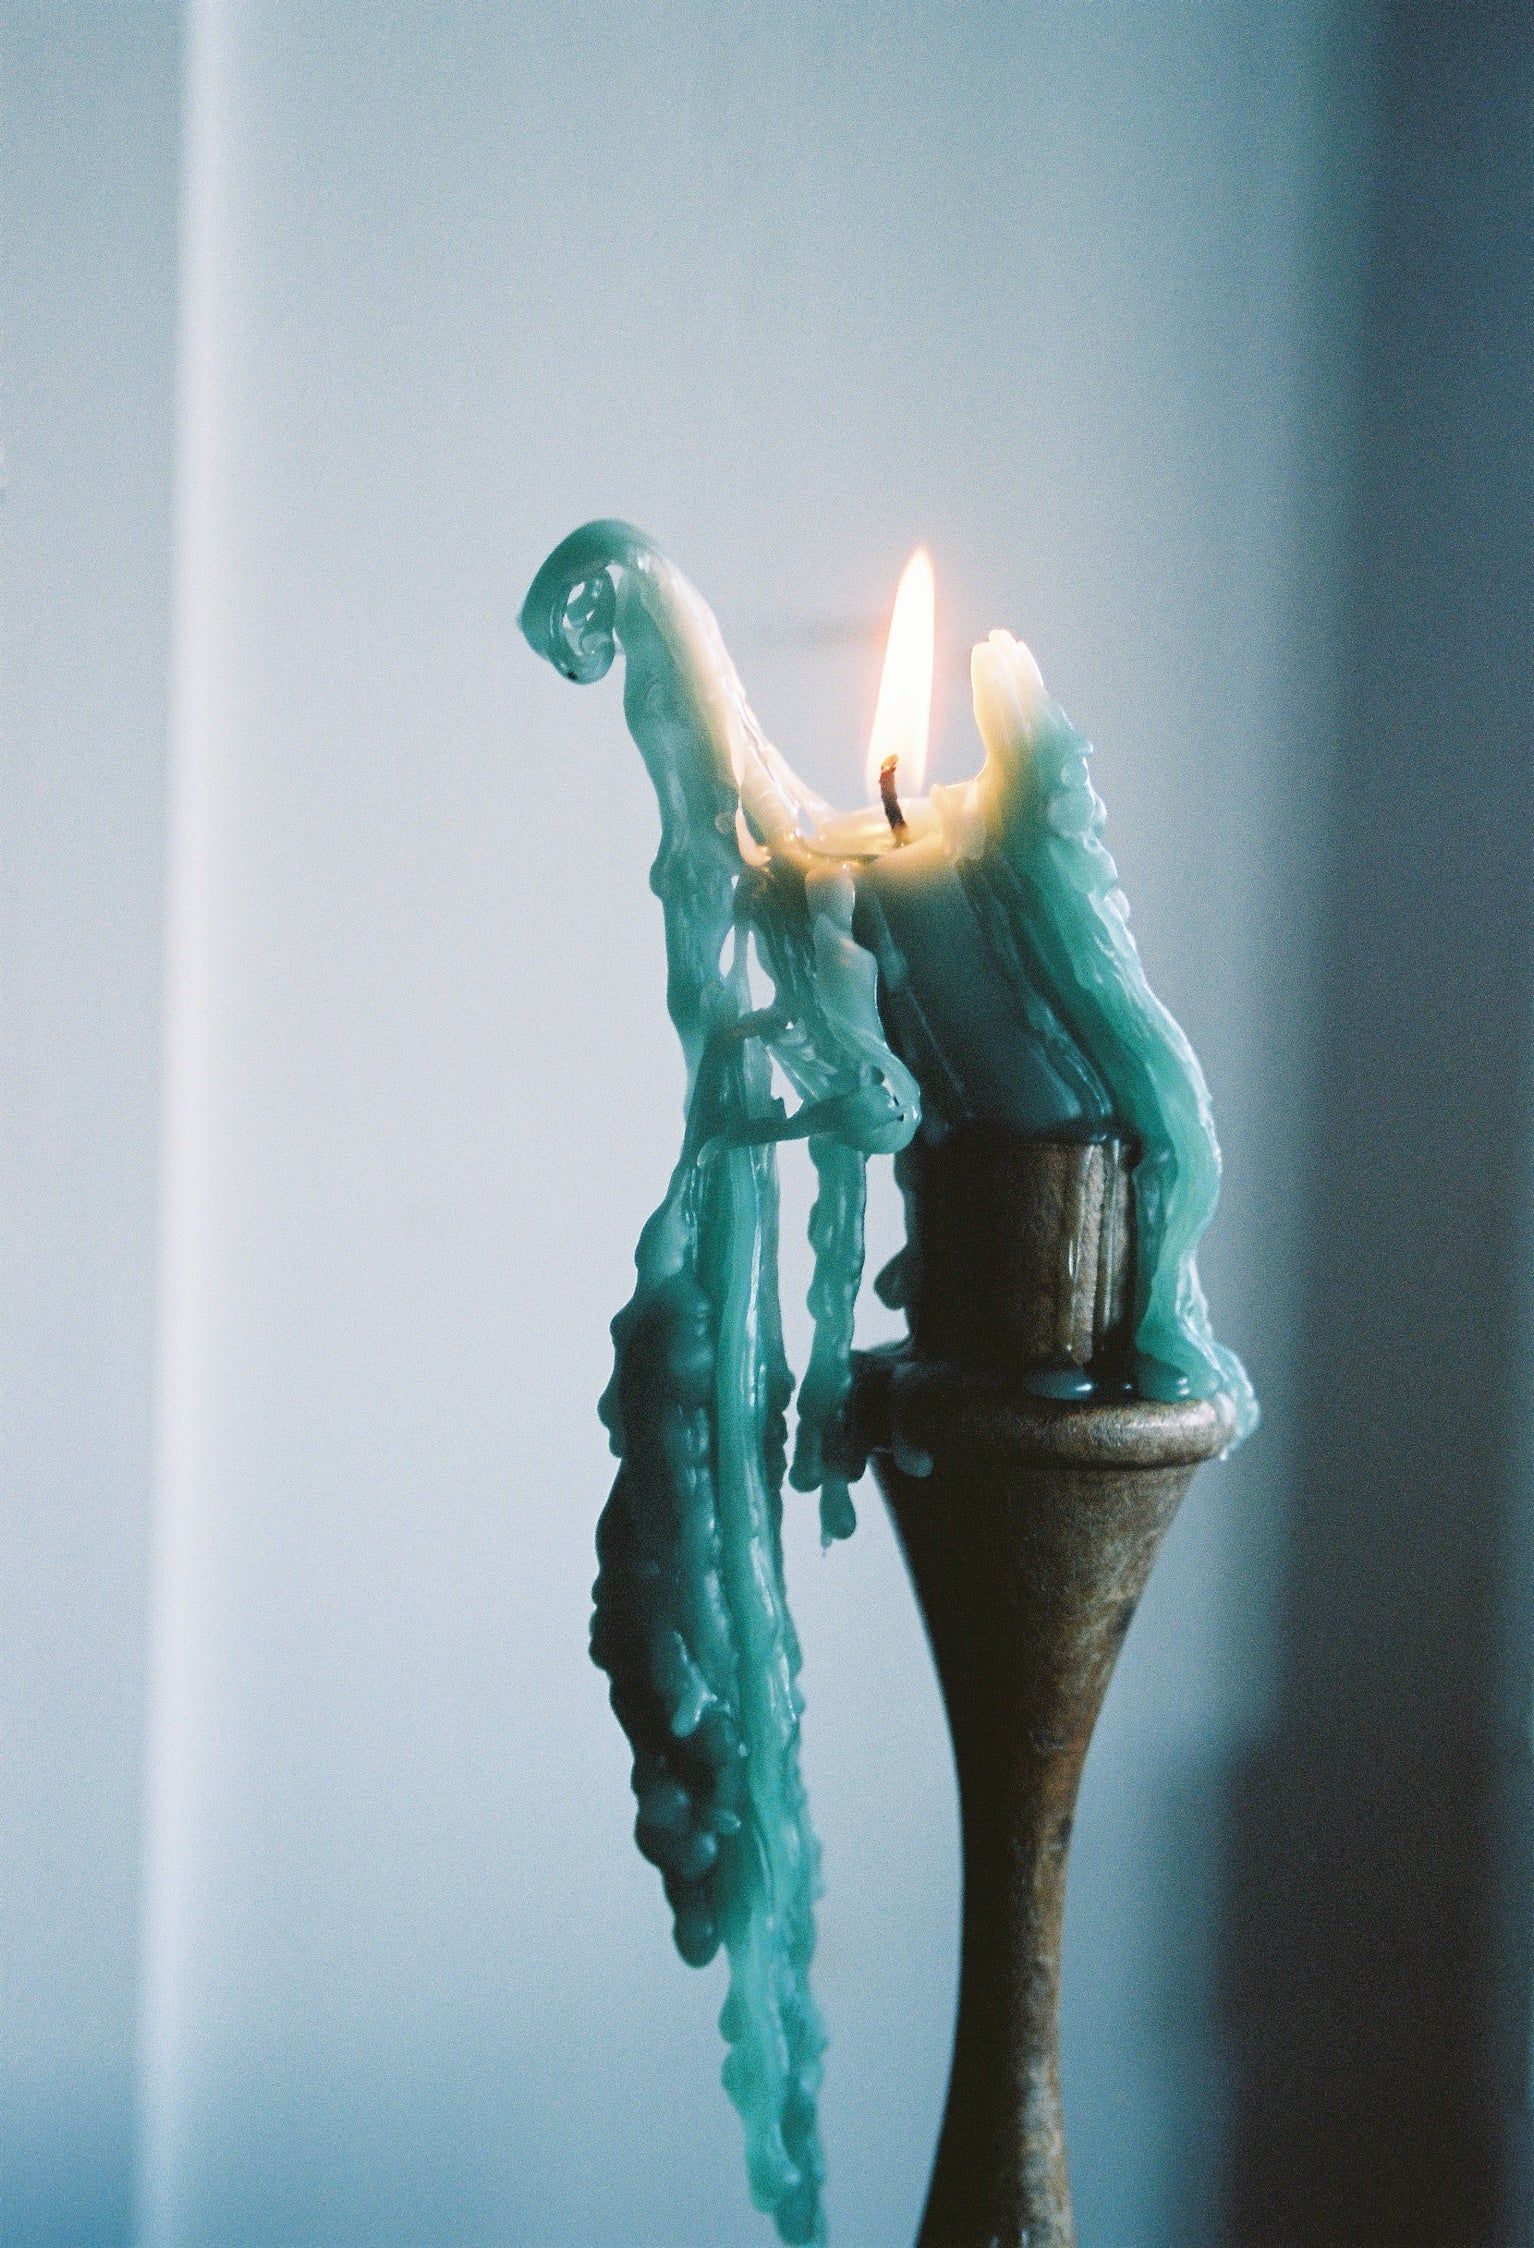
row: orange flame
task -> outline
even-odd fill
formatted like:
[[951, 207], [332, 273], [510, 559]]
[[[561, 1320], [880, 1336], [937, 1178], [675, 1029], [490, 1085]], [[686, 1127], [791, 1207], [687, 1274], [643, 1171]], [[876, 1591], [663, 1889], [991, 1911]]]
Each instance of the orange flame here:
[[880, 770], [892, 759], [896, 760], [895, 783], [903, 797], [920, 793], [927, 762], [934, 661], [935, 621], [935, 586], [932, 562], [926, 548], [917, 549], [901, 576], [893, 609], [866, 768], [870, 795], [878, 797]]

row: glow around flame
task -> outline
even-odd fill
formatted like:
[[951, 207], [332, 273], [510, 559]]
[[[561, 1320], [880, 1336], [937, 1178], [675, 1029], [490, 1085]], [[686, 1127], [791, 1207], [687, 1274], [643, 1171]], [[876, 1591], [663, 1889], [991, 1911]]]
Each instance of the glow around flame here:
[[895, 599], [868, 754], [867, 779], [871, 798], [878, 799], [880, 769], [891, 756], [897, 760], [896, 786], [903, 798], [919, 794], [926, 772], [934, 662], [935, 588], [932, 561], [925, 547], [917, 549], [904, 570]]

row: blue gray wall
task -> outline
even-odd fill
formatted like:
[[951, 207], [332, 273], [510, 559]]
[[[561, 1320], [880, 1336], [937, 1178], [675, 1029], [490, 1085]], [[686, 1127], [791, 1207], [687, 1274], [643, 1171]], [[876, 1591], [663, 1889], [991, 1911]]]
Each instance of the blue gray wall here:
[[[192, 0], [179, 64], [172, 14], [11, 8], [9, 100], [51, 162], [7, 163], [12, 239], [65, 248], [7, 307], [7, 627], [18, 648], [3, 693], [22, 753], [2, 802], [52, 901], [9, 939], [36, 1021], [110, 1022], [127, 1117], [57, 1076], [57, 1046], [6, 1028], [17, 1105], [53, 1100], [68, 1162], [18, 1140], [16, 1272], [45, 1298], [71, 1241], [102, 1261], [16, 1332], [17, 1381], [65, 1416], [109, 1362], [84, 1316], [111, 1318], [134, 1441], [16, 1459], [20, 1630], [5, 1661], [37, 1788], [0, 1837], [39, 1911], [3, 1931], [40, 2097], [0, 2118], [0, 2166], [26, 2242], [120, 2240], [131, 2147], [145, 2248], [760, 2241], [718, 2072], [717, 1987], [671, 1954], [657, 1884], [631, 1851], [625, 1750], [585, 1653], [592, 1529], [610, 1469], [593, 1411], [637, 1233], [675, 1158], [680, 1096], [648, 868], [656, 819], [612, 689], [569, 694], [515, 640], [514, 607], [547, 546], [585, 515], [619, 511], [650, 527], [709, 595], [769, 729], [828, 794], [857, 788], [886, 602], [910, 546], [932, 545], [942, 606], [937, 769], [972, 764], [964, 654], [992, 623], [1020, 630], [1099, 749], [1098, 776], [1149, 969], [1206, 1060], [1229, 1166], [1205, 1278], [1268, 1407], [1262, 1437], [1195, 1487], [1125, 1651], [1081, 1807], [1069, 1931], [1067, 2081], [1083, 2239], [1108, 2248], [1284, 2238], [1282, 2147], [1298, 2129], [1355, 2241], [1360, 2168], [1315, 2120], [1416, 2047], [1408, 1999], [1459, 1881], [1508, 1862], [1518, 1794], [1488, 1746], [1488, 1813], [1421, 1911], [1363, 2077], [1368, 1976], [1339, 1976], [1316, 1930], [1412, 1914], [1396, 1811], [1422, 1777], [1415, 1727], [1339, 1880], [1305, 1800], [1351, 1686], [1343, 1639], [1416, 1436], [1378, 1467], [1345, 1377], [1395, 1203], [1352, 1182], [1394, 1119], [1426, 1184], [1432, 1075], [1414, 1004], [1477, 988], [1470, 934], [1446, 950], [1434, 883], [1477, 927], [1476, 842], [1428, 848], [1459, 784], [1444, 724], [1469, 680], [1519, 487], [1480, 429], [1510, 427], [1511, 329], [1455, 326], [1469, 387], [1413, 388], [1409, 350], [1473, 221], [1483, 263], [1461, 311], [1501, 305], [1516, 164], [1505, 96], [1497, 158], [1414, 232], [1410, 150], [1488, 109], [1471, 39], [1451, 40], [1437, 109], [1412, 10], [1129, 5], [565, 10]], [[953, 1788], [933, 1683], [891, 1538], [870, 1491], [858, 1540], [827, 1559], [796, 1514], [788, 1560], [806, 1647], [807, 1770], [827, 1856], [818, 1985], [833, 2037], [825, 2103], [836, 2242], [875, 2248], [912, 2236], [943, 2091], [958, 1903]], [[1511, 998], [1482, 1012], [1469, 1110], [1502, 1153], [1455, 1301], [1475, 1299], [1525, 1152], [1517, 795], [1517, 665], [1478, 711], [1477, 839], [1492, 851]], [[1454, 1687], [1457, 1718], [1513, 1706], [1509, 1478], [1434, 1637], [1368, 1642], [1368, 1708], [1325, 1804], [1337, 1818], [1398, 1693], [1480, 1633]], [[1494, 2222], [1474, 2185], [1520, 2091], [1505, 1900], [1491, 1899], [1454, 2029], [1485, 2074], [1425, 2144], [1439, 2209]], [[1472, 461], [1481, 595], [1427, 704], [1406, 664], [1464, 558], [1400, 560]], [[21, 620], [98, 613], [133, 654], [132, 815], [103, 836], [124, 701]], [[88, 2171], [46, 2058], [68, 2027], [81, 2067], [118, 2055], [98, 2105], [115, 2184], [67, 2230], [47, 2228]], [[136, 339], [72, 340], [107, 222], [140, 230]], [[71, 60], [112, 46], [138, 180], [121, 177]], [[1435, 1351], [1423, 1319], [1369, 1329], [1367, 1392]], [[1455, 1547], [1459, 1483], [1445, 1473], [1399, 1583]], [[27, 496], [19, 468], [29, 382], [61, 426]], [[117, 2012], [99, 2032], [50, 1993], [111, 1987]], [[1374, 836], [1399, 839], [1386, 918], [1371, 915]], [[1403, 474], [1452, 398], [1458, 446]], [[1486, 1460], [1517, 1420], [1499, 1369]], [[160, 1506], [145, 1570], [151, 1391]], [[1429, 1745], [1441, 1786], [1460, 1727], [1445, 1714]], [[84, 1644], [59, 1700], [59, 1616]], [[1509, 1311], [1496, 1365], [1525, 1362]]]
[[0, 2239], [66, 2248], [128, 2239], [133, 2195], [148, 1546], [154, 1475], [152, 1421], [179, 149], [178, 21], [174, 7], [9, 5], [0, 6], [0, 446], [6, 456], [0, 562], [0, 1615]]
[[1384, 31], [1362, 326], [1365, 340], [1342, 653], [1342, 743], [1329, 806], [1320, 1056], [1327, 1096], [1306, 1198], [1307, 1410], [1294, 1483], [1293, 1535], [1279, 1585], [1285, 1658], [1280, 1720], [1238, 1793], [1230, 1978], [1243, 2048], [1233, 2218], [1242, 2239], [1331, 2248], [1359, 2242], [1527, 2239], [1529, 1556], [1528, 1362], [1529, 1028], [1534, 1009], [1534, 458], [1534, 16], [1510, 5], [1458, 10], [1415, 4], [1392, 9]]

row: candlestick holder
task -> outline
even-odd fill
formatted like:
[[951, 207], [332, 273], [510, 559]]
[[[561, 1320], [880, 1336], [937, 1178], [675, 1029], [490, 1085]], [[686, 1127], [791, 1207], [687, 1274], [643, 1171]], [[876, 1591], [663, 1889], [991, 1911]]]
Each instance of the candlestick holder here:
[[910, 1343], [858, 1356], [848, 1427], [855, 1453], [870, 1457], [902, 1543], [944, 1696], [957, 1768], [963, 1851], [962, 1963], [952, 2076], [918, 2248], [1074, 2248], [1059, 2075], [1061, 1948], [1069, 1839], [1084, 1760], [1113, 1667], [1162, 1539], [1197, 1466], [1229, 1443], [1234, 1416], [1224, 1400], [1148, 1401], [1130, 1390], [1133, 1233], [1131, 1150], [1121, 1140], [1036, 1140], [977, 1126], [913, 1147], [898, 1161], [909, 1232], [892, 1289], [909, 1314]]

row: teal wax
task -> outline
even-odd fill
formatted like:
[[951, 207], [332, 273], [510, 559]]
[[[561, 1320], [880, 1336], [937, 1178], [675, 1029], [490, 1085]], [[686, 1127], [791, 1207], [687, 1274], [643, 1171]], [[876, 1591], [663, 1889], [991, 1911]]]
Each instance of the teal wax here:
[[1081, 1041], [1108, 1088], [1116, 1118], [1140, 1148], [1135, 1168], [1137, 1388], [1151, 1398], [1228, 1396], [1234, 1409], [1233, 1442], [1240, 1443], [1258, 1423], [1257, 1400], [1240, 1360], [1214, 1339], [1195, 1252], [1217, 1203], [1221, 1165], [1207, 1083], [1186, 1035], [1150, 989], [1128, 921], [1128, 906], [1102, 835], [1106, 816], [1089, 774], [1090, 745], [1046, 694], [1030, 652], [1008, 634], [995, 631], [971, 656], [975, 713], [987, 754], [981, 774], [956, 801], [950, 817], [985, 844], [965, 850], [961, 862], [967, 887], [1002, 956], [1030, 977]]
[[[849, 1385], [854, 1306], [862, 1273], [866, 1159], [973, 1119], [1049, 1137], [1115, 1132], [1136, 1143], [1136, 1384], [1147, 1397], [1228, 1396], [1238, 1442], [1256, 1423], [1256, 1403], [1240, 1361], [1214, 1341], [1194, 1255], [1217, 1198], [1220, 1162], [1204, 1079], [1186, 1039], [1146, 983], [1086, 766], [1090, 748], [1046, 695], [1028, 650], [999, 633], [973, 653], [975, 709], [987, 755], [977, 778], [905, 806], [900, 841], [880, 811], [839, 818], [801, 782], [757, 724], [711, 613], [687, 581], [630, 526], [601, 521], [571, 535], [539, 570], [520, 617], [529, 644], [572, 681], [593, 682], [625, 653], [625, 714], [660, 799], [661, 845], [651, 876], [665, 916], [669, 1008], [688, 1068], [683, 1147], [666, 1196], [640, 1236], [635, 1294], [614, 1323], [615, 1370], [601, 1407], [620, 1467], [599, 1527], [592, 1647], [633, 1750], [638, 1846], [660, 1869], [682, 1956], [702, 1965], [723, 1945], [729, 1961], [724, 2081], [744, 2121], [751, 2190], [789, 2243], [823, 2240], [823, 2165], [815, 2111], [824, 2038], [808, 1985], [819, 1858], [798, 1770], [800, 1654], [785, 1595], [780, 1529], [791, 1380], [779, 1325], [775, 1143], [802, 1136], [815, 1166], [813, 1346], [801, 1393], [791, 1482], [820, 1496], [824, 1537], [848, 1535], [855, 1517], [834, 1439]], [[765, 1006], [752, 998], [752, 956], [773, 989]], [[774, 1090], [774, 1068], [799, 1102], [791, 1112]]]
[[[658, 792], [663, 836], [652, 876], [666, 919], [669, 1009], [685, 1054], [688, 1084], [683, 1147], [665, 1199], [640, 1237], [635, 1295], [614, 1323], [615, 1371], [601, 1408], [621, 1465], [599, 1528], [592, 1648], [633, 1748], [638, 1846], [660, 1869], [683, 1957], [702, 1965], [723, 1945], [729, 1961], [724, 2082], [744, 2120], [751, 2191], [789, 2243], [823, 2240], [823, 2162], [815, 2113], [824, 2038], [808, 1985], [819, 1858], [798, 1769], [800, 1653], [784, 1593], [781, 1530], [789, 1377], [778, 1318], [776, 1140], [806, 1136], [821, 1181], [814, 1211], [816, 1342], [801, 1404], [796, 1481], [820, 1489], [827, 1533], [850, 1528], [850, 1494], [825, 1459], [824, 1437], [846, 1396], [852, 1317], [863, 1253], [864, 1167], [868, 1153], [899, 1149], [917, 1127], [918, 1088], [883, 1036], [873, 960], [852, 938], [853, 882], [835, 866], [787, 874], [754, 842], [740, 810], [779, 833], [813, 816], [813, 804], [759, 733], [708, 611], [677, 573], [625, 526], [603, 524], [574, 535], [540, 571], [521, 615], [528, 641], [573, 680], [597, 679], [624, 649], [626, 715]], [[772, 1008], [755, 1008], [748, 978], [753, 945], [776, 990]], [[801, 1101], [792, 1119], [771, 1087], [774, 1060]]]
[[930, 849], [921, 845], [891, 850], [861, 871], [856, 926], [879, 963], [885, 1022], [920, 1083], [925, 1130], [937, 1133], [973, 1120], [1000, 1123], [1031, 1136], [1088, 1139], [1111, 1129], [1114, 1107], [1105, 1082], [1052, 1006], [1039, 979], [998, 974], [998, 961], [957, 866], [948, 856], [936, 869], [923, 863]]

